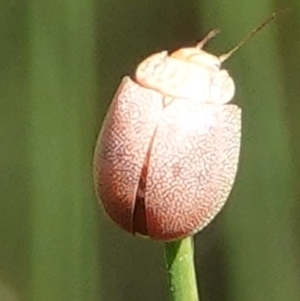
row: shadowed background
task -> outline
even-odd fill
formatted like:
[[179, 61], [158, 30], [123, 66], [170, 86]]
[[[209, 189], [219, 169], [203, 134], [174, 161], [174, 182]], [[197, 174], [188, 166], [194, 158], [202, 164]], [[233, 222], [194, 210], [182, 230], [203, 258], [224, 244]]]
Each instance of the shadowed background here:
[[202, 301], [298, 301], [300, 297], [300, 240], [299, 235], [300, 197], [300, 106], [299, 93], [300, 71], [300, 1], [272, 1], [168, 0], [156, 1], [72, 0], [2, 0], [0, 4], [0, 180], [0, 301], [94, 301], [138, 301], [167, 300], [167, 293], [162, 244], [129, 236], [111, 223], [99, 208], [94, 195], [91, 169], [94, 145], [105, 113], [122, 76], [133, 72], [136, 65], [146, 56], [160, 50], [195, 44], [210, 28], [219, 27], [222, 31], [206, 48], [216, 54], [227, 51], [270, 14], [285, 7], [291, 8], [224, 64], [235, 80], [237, 88], [235, 100], [243, 109], [243, 132], [240, 165], [235, 187], [225, 208], [215, 221], [195, 238], [196, 250], [195, 256]]

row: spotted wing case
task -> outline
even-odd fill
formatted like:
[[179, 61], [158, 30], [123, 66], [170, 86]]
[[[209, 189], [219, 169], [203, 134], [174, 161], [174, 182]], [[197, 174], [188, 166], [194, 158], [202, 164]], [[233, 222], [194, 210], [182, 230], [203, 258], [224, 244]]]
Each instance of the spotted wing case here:
[[133, 233], [133, 214], [140, 176], [147, 152], [156, 127], [159, 121], [163, 110], [162, 97], [158, 92], [142, 88], [128, 77], [124, 77], [114, 97], [104, 121], [98, 140], [95, 153], [94, 166], [94, 176], [96, 184], [96, 191], [106, 211], [113, 220], [121, 227], [129, 232]]
[[95, 153], [94, 166], [95, 187], [99, 198], [109, 216], [121, 227], [129, 232], [147, 235], [157, 240], [175, 240], [196, 233], [208, 224], [222, 208], [231, 190], [237, 170], [240, 146], [241, 110], [236, 105], [228, 104], [234, 93], [234, 84], [226, 70], [220, 70], [218, 58], [201, 50], [188, 48], [179, 50], [171, 57], [165, 52], [151, 56], [139, 65], [135, 80], [125, 77], [114, 97], [100, 133]]

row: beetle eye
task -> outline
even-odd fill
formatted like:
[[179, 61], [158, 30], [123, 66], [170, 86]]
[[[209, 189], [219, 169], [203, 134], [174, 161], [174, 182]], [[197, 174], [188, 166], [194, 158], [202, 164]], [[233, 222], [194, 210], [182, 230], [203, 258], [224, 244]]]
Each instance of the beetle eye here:
[[220, 69], [221, 67], [221, 62], [220, 61], [216, 61], [212, 64], [217, 68]]

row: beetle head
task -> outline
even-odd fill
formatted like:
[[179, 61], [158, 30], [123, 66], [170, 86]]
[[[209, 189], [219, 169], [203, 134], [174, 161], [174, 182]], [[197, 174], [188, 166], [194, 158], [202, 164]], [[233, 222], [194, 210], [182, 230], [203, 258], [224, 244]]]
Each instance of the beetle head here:
[[143, 61], [138, 67], [135, 74], [135, 78], [138, 84], [157, 91], [163, 94], [163, 96], [170, 96], [174, 98], [184, 98], [193, 99], [203, 103], [218, 104], [224, 104], [228, 102], [232, 99], [235, 90], [234, 83], [226, 70], [220, 70], [221, 62], [218, 57], [204, 51], [197, 46], [189, 48], [183, 48], [174, 52], [169, 55], [167, 51], [160, 52], [150, 56]]
[[189, 48], [182, 48], [172, 53], [170, 56], [177, 59], [192, 63], [200, 67], [201, 68], [205, 68], [209, 69], [213, 71], [218, 71], [221, 67], [221, 63], [218, 57], [200, 49], [197, 47], [191, 47]]

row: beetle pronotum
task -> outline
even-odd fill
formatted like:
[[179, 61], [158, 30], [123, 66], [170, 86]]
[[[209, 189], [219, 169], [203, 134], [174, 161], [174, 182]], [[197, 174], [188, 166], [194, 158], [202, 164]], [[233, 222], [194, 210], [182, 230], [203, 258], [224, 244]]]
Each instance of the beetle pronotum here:
[[236, 105], [227, 103], [233, 98], [235, 89], [234, 83], [227, 71], [221, 68], [221, 63], [226, 59], [259, 30], [274, 18], [274, 14], [243, 41], [229, 52], [218, 57], [202, 50], [206, 42], [216, 34], [216, 30], [212, 31], [199, 43], [194, 47], [180, 49], [170, 54], [166, 51], [154, 54], [146, 58], [137, 68], [134, 78], [124, 77], [113, 99], [100, 133], [94, 156], [94, 175], [96, 192], [109, 216], [121, 227], [131, 233], [149, 236], [157, 240], [174, 240], [196, 233], [208, 224], [222, 208], [231, 190], [237, 170], [239, 156], [241, 132], [241, 109]]

